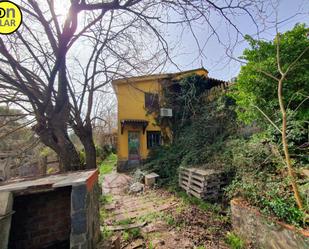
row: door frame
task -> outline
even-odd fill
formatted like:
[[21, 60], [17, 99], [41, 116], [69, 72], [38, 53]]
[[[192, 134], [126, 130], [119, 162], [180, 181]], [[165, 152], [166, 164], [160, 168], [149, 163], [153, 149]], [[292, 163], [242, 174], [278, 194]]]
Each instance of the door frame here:
[[[128, 160], [140, 160], [141, 158], [141, 131], [139, 130], [128, 130], [128, 136], [127, 142], [128, 146]], [[130, 133], [134, 133], [138, 134], [138, 154], [133, 156], [134, 157], [130, 157], [130, 152], [129, 143], [130, 135], [129, 135]]]

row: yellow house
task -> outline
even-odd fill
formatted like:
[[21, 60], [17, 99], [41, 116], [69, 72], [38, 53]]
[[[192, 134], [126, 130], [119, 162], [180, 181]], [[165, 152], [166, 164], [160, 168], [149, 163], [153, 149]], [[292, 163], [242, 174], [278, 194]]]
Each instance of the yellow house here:
[[133, 77], [114, 80], [112, 84], [118, 100], [118, 140], [117, 144], [118, 164], [118, 170], [121, 171], [127, 170], [140, 164], [140, 162], [147, 158], [150, 149], [154, 146], [162, 144], [161, 133], [161, 129], [156, 123], [154, 114], [150, 114], [148, 110], [152, 107], [160, 109], [160, 105], [162, 85], [167, 84], [173, 80], [178, 79], [190, 74], [208, 75], [208, 71], [203, 68], [177, 73], [167, 74], [161, 74]]

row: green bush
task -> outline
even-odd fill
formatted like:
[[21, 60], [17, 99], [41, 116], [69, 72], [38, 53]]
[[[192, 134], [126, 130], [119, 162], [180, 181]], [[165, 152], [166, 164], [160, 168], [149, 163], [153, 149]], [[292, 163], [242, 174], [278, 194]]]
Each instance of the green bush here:
[[294, 199], [292, 197], [284, 199], [282, 198], [277, 197], [270, 201], [268, 200], [264, 201], [264, 213], [266, 212], [271, 214], [272, 211], [278, 218], [296, 226], [300, 226], [304, 225], [304, 222], [305, 214], [303, 211], [299, 210], [295, 203]]
[[289, 179], [280, 154], [276, 145], [265, 139], [264, 134], [258, 134], [246, 140], [242, 139], [231, 141], [227, 144], [234, 145], [228, 148], [225, 153], [230, 150], [234, 153], [231, 154], [231, 162], [234, 166], [236, 175], [231, 184], [227, 187], [225, 192], [228, 198], [241, 197], [248, 201], [251, 204], [259, 208], [265, 215], [274, 216], [283, 221], [298, 226], [304, 227], [307, 225], [304, 222], [305, 212], [298, 209], [291, 188]]
[[[275, 77], [279, 75], [276, 56], [277, 50], [277, 39], [275, 38], [271, 41], [259, 40], [255, 40], [247, 35], [246, 39], [251, 47], [244, 51], [242, 58], [248, 62], [241, 68], [240, 74], [237, 78], [237, 82], [234, 86], [235, 91], [232, 94], [236, 101], [238, 117], [243, 121], [247, 123], [258, 122], [261, 126], [268, 124], [264, 117], [255, 106], [257, 106], [269, 116], [273, 118], [275, 113], [280, 111], [277, 93], [277, 88], [278, 82], [261, 72], [266, 72]], [[284, 99], [289, 110], [297, 110], [297, 120], [309, 121], [309, 102], [305, 100], [308, 95], [309, 89], [309, 73], [308, 69], [309, 57], [309, 51], [307, 51], [291, 69], [284, 84]], [[280, 35], [280, 63], [284, 71], [309, 45], [308, 32], [308, 26], [304, 24], [297, 24], [293, 29]]]

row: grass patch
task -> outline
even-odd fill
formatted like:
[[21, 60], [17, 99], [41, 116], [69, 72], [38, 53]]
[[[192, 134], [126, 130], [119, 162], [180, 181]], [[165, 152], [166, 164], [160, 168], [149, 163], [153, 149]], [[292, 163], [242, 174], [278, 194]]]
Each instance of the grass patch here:
[[112, 153], [104, 160], [102, 162], [99, 167], [100, 177], [99, 176], [99, 181], [101, 184], [103, 180], [103, 176], [112, 172], [116, 164], [117, 160], [117, 155]]
[[105, 219], [108, 217], [108, 213], [104, 208], [100, 208], [99, 214], [100, 216], [100, 220], [101, 224], [104, 224]]
[[124, 231], [122, 234], [122, 239], [125, 241], [129, 241], [142, 237], [140, 228], [132, 228], [134, 229], [129, 229]]
[[165, 215], [161, 212], [152, 212], [147, 214], [146, 214], [139, 217], [137, 221], [144, 222], [150, 223], [160, 219]]
[[113, 232], [109, 230], [108, 230], [106, 226], [103, 226], [103, 230], [101, 232], [101, 236], [103, 240], [107, 240], [110, 239], [113, 234]]
[[149, 242], [148, 247], [150, 249], [154, 249], [156, 247], [154, 247], [152, 242]]
[[101, 195], [99, 200], [101, 205], [104, 205], [111, 204], [113, 200], [113, 196], [109, 194], [105, 194], [107, 195]]
[[245, 244], [243, 240], [237, 235], [234, 233], [229, 233], [231, 232], [227, 233], [226, 239], [226, 243], [230, 246], [231, 249], [243, 249], [245, 248]]
[[132, 219], [130, 218], [122, 220], [115, 222], [114, 226], [115, 225], [129, 225], [133, 223]]
[[179, 188], [177, 187], [170, 187], [168, 190], [174, 194], [174, 195], [182, 200], [184, 204], [189, 205], [194, 205], [198, 207], [200, 209], [204, 211], [210, 211], [216, 214], [220, 212], [222, 209], [218, 204], [206, 202], [206, 201], [199, 199], [193, 196], [190, 196], [185, 192]]

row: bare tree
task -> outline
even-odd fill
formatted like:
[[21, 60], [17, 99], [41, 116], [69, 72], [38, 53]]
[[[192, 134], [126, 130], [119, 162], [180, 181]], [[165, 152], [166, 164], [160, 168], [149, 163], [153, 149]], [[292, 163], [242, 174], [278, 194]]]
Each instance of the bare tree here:
[[[36, 123], [32, 128], [43, 143], [53, 149], [59, 156], [62, 171], [83, 169], [76, 149], [68, 136], [68, 128], [71, 126], [85, 148], [86, 156], [86, 168], [96, 167], [95, 160], [95, 149], [92, 136], [93, 101], [97, 93], [117, 75], [127, 76], [141, 72], [151, 72], [158, 69], [168, 61], [173, 64], [169, 43], [160, 28], [166, 25], [183, 25], [190, 29], [199, 47], [199, 41], [194, 35], [194, 23], [210, 26], [211, 36], [216, 36], [220, 42], [220, 36], [210, 18], [210, 13], [215, 13], [221, 16], [226, 23], [237, 35], [242, 36], [242, 33], [234, 22], [234, 17], [245, 14], [256, 25], [255, 17], [263, 13], [264, 4], [266, 0], [253, 1], [248, 0], [240, 1], [227, 1], [179, 0], [174, 1], [164, 0], [149, 1], [143, 0], [113, 0], [109, 1], [81, 0], [73, 0], [65, 2], [68, 7], [68, 12], [65, 18], [57, 13], [54, 0], [39, 1], [29, 0], [21, 0], [20, 5], [24, 15], [24, 21], [22, 27], [15, 34], [0, 38], [0, 88], [11, 93], [7, 96], [0, 96], [8, 100], [14, 101], [33, 115]], [[92, 49], [87, 50], [88, 57], [77, 56], [76, 51], [85, 44], [91, 44]], [[142, 61], [138, 60], [142, 51], [145, 56]], [[157, 56], [164, 53], [165, 58]], [[12, 96], [18, 96], [15, 100]]]
[[284, 153], [285, 157], [285, 162], [287, 166], [288, 170], [288, 175], [289, 175], [296, 202], [299, 208], [303, 209], [302, 199], [301, 199], [295, 177], [295, 173], [292, 164], [290, 156], [287, 135], [287, 116], [285, 104], [284, 102], [283, 85], [286, 80], [289, 73], [297, 64], [302, 57], [309, 51], [309, 46], [303, 51], [299, 55], [295, 60], [290, 63], [286, 69], [282, 68], [280, 60], [280, 34], [277, 32], [276, 40], [277, 44], [277, 51], [276, 55], [278, 70], [281, 76], [277, 77], [273, 76], [271, 77], [278, 82], [278, 99], [280, 107], [282, 118], [282, 125], [281, 132], [283, 148]]

